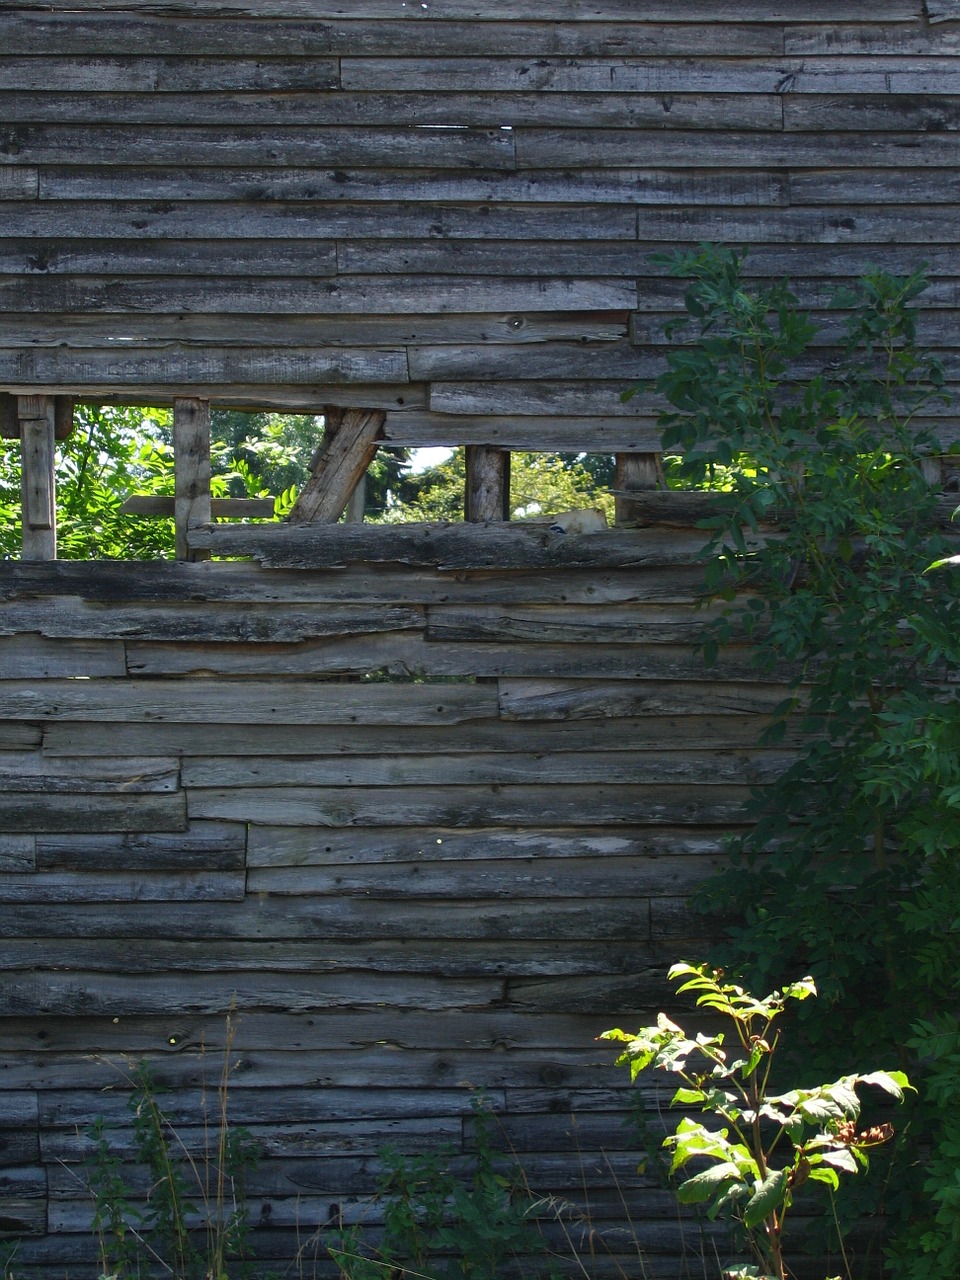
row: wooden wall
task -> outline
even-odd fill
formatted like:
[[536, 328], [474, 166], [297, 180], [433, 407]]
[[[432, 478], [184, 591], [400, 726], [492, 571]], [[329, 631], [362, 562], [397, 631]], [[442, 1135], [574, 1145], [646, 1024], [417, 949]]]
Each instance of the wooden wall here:
[[[648, 263], [651, 251], [708, 240], [751, 245], [756, 273], [795, 276], [814, 305], [870, 261], [904, 271], [927, 259], [933, 281], [923, 335], [945, 351], [950, 381], [957, 382], [959, 19], [958, 0], [685, 0], [546, 0], [325, 3], [321, 0], [173, 0], [160, 4], [109, 0], [2, 2], [0, 16], [0, 389], [46, 388], [162, 400], [178, 389], [222, 402], [318, 408], [326, 402], [386, 407], [388, 439], [407, 445], [482, 443], [525, 449], [653, 450], [657, 441], [651, 404], [619, 401], [623, 386], [656, 367], [661, 319], [677, 304], [678, 288]], [[956, 418], [944, 409], [944, 439], [956, 438]]]
[[377, 1220], [369, 1201], [383, 1143], [409, 1151], [470, 1147], [470, 1087], [483, 1088], [537, 1190], [581, 1202], [585, 1176], [595, 1225], [624, 1224], [626, 1197], [651, 1277], [676, 1275], [679, 1229], [670, 1194], [636, 1168], [644, 1140], [628, 1122], [629, 1082], [594, 1036], [611, 1025], [641, 1025], [664, 1001], [666, 964], [699, 953], [703, 929], [685, 905], [691, 886], [709, 871], [748, 787], [781, 766], [790, 748], [756, 749], [763, 714], [784, 692], [751, 671], [748, 654], [734, 647], [709, 677], [693, 652], [697, 533], [662, 534], [553, 535], [555, 567], [530, 571], [400, 566], [283, 569], [244, 564], [0, 564], [0, 1231], [20, 1238], [17, 1274], [91, 1275], [90, 1207], [80, 1162], [91, 1146], [84, 1130], [100, 1114], [116, 1124], [115, 1147], [130, 1156], [123, 1059], [147, 1057], [171, 1092], [165, 1101], [190, 1137], [198, 1123], [197, 1084], [203, 1069], [215, 1079], [229, 1010], [237, 1019], [231, 1113], [265, 1143], [265, 1159], [252, 1180], [250, 1209], [260, 1256], [290, 1261], [297, 1239], [336, 1213]]

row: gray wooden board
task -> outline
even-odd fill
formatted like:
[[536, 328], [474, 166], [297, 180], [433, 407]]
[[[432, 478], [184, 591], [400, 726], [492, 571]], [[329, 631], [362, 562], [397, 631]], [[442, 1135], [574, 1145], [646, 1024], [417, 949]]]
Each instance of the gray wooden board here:
[[[515, 641], [539, 643], [604, 644], [657, 642], [668, 643], [696, 642], [712, 626], [729, 613], [729, 606], [685, 604], [679, 605], [609, 605], [598, 602], [586, 605], [530, 606], [436, 604], [428, 606], [426, 613], [426, 635], [432, 641], [459, 641], [470, 643], [493, 641]], [[745, 638], [735, 619], [731, 623], [730, 640]], [[0, 627], [3, 623], [3, 613], [0, 609]]]
[[[503, 983], [498, 979], [447, 979], [421, 975], [342, 973], [315, 975], [204, 974], [196, 976], [179, 972], [176, 983], [176, 1001], [184, 1013], [244, 1010], [251, 1007], [302, 1010], [333, 1007], [410, 1006], [421, 1008], [480, 1007], [503, 1001]], [[48, 971], [28, 976], [6, 974], [0, 997], [0, 1016], [9, 1017], [36, 1011], [57, 1015], [124, 1013], [160, 1014], [170, 1007], [170, 977], [85, 974]], [[237, 1094], [231, 1094], [231, 1118], [237, 1122]]]
[[119, 760], [102, 755], [108, 743], [102, 742], [100, 758], [60, 759], [53, 768], [39, 752], [0, 752], [0, 791], [35, 792], [66, 795], [81, 793], [122, 794], [173, 793], [179, 788], [179, 762], [176, 758], [136, 757]]
[[[6, 938], [60, 937], [197, 939], [315, 939], [419, 938], [426, 935], [466, 943], [472, 939], [570, 940], [601, 941], [614, 939], [642, 946], [650, 936], [650, 898], [617, 898], [617, 912], [598, 913], [595, 905], [582, 900], [456, 901], [421, 903], [360, 896], [346, 899], [294, 897], [211, 904], [182, 902], [169, 912], [160, 912], [154, 903], [129, 903], [121, 916], [108, 904], [10, 904], [4, 912]], [[723, 805], [717, 803], [695, 815], [676, 803], [668, 814], [661, 804], [657, 822], [678, 822], [688, 815], [693, 823], [736, 821], [744, 794]], [[634, 796], [633, 814], [621, 813], [626, 826], [644, 817]], [[604, 805], [594, 815], [594, 820], [608, 821]], [[549, 823], [550, 815], [540, 810], [539, 817]]]
[[52, 83], [72, 92], [164, 92], [167, 88], [200, 92], [236, 90], [282, 92], [293, 90], [326, 90], [338, 88], [340, 83], [339, 63], [337, 58], [298, 59], [239, 57], [194, 57], [93, 55], [81, 58], [60, 56], [28, 57], [8, 54], [0, 58], [0, 83], [13, 90], [49, 90]]
[[293, 276], [300, 272], [314, 276], [337, 274], [336, 246], [335, 242], [280, 240], [157, 240], [4, 238], [0, 240], [0, 274], [89, 275], [164, 275]]
[[245, 893], [245, 879], [242, 869], [232, 873], [192, 869], [186, 874], [159, 873], [152, 870], [138, 870], [134, 877], [119, 870], [104, 872], [86, 869], [66, 871], [59, 867], [55, 871], [45, 872], [38, 871], [25, 875], [8, 874], [0, 878], [0, 902], [44, 903], [95, 902], [118, 904], [127, 902], [242, 901]]
[[184, 759], [181, 773], [184, 788], [308, 787], [319, 782], [323, 787], [408, 787], [478, 785], [596, 783], [688, 783], [709, 785], [724, 782], [753, 785], [780, 775], [794, 759], [793, 754], [777, 751], [724, 753], [714, 750], [688, 750], [680, 751], [609, 750], [598, 752], [480, 752], [445, 755], [403, 754], [356, 756], [226, 756]]
[[227, 677], [259, 676], [363, 676], [403, 681], [535, 676], [583, 678], [587, 679], [704, 680], [712, 670], [717, 678], [781, 682], [795, 673], [787, 668], [771, 673], [757, 670], [750, 649], [733, 647], [723, 650], [713, 668], [707, 666], [701, 653], [690, 646], [662, 644], [501, 644], [490, 642], [476, 645], [430, 642], [403, 632], [374, 639], [322, 640], [282, 646], [242, 646], [134, 641], [127, 644], [130, 673], [139, 676], [196, 676], [214, 673]]
[[[629, 311], [637, 305], [635, 282], [611, 278], [569, 279], [424, 276], [343, 276], [332, 279], [311, 276], [261, 280], [253, 293], [244, 278], [120, 277], [81, 276], [69, 278], [52, 276], [0, 277], [0, 297], [6, 310], [134, 312], [231, 312], [235, 314], [319, 314], [326, 315], [528, 311]], [[17, 381], [7, 358], [0, 376]], [[335, 352], [329, 359], [334, 368], [339, 358]], [[125, 356], [118, 356], [118, 367], [122, 370]], [[96, 363], [96, 351], [86, 358]]]
[[173, 200], [158, 204], [137, 193], [119, 205], [107, 193], [97, 192], [93, 198], [69, 203], [36, 203], [22, 208], [13, 202], [5, 211], [0, 236], [70, 238], [281, 239], [327, 240], [339, 238], [433, 238], [496, 240], [636, 240], [636, 209], [627, 204], [622, 206], [564, 202], [570, 207], [519, 205], [413, 205], [401, 203], [349, 204], [303, 200], [268, 201], [263, 193], [252, 203], [225, 205], [222, 199], [208, 201], [186, 200], [181, 193]]
[[960, 230], [960, 220], [951, 208], [913, 204], [907, 219], [900, 208], [846, 206], [831, 199], [830, 206], [777, 209], [698, 208], [691, 206], [673, 209], [638, 208], [638, 237], [643, 240], [698, 242], [702, 240], [732, 243], [846, 243], [868, 248], [875, 244], [896, 243], [914, 245], [948, 243]]
[[[348, 569], [283, 571], [239, 562], [184, 562], [62, 561], [46, 562], [0, 561], [0, 602], [46, 599], [53, 610], [61, 595], [125, 607], [144, 602], [178, 607], [185, 602], [228, 603], [315, 606], [418, 604], [602, 604], [658, 602], [692, 603], [702, 588], [702, 569], [696, 565], [598, 571], [567, 568], [526, 573], [515, 571], [441, 572], [386, 565], [353, 565]], [[14, 747], [34, 745], [33, 730], [24, 728], [29, 740], [19, 741], [16, 725], [0, 725], [0, 745]], [[7, 605], [0, 603], [0, 619]]]
[[61, 202], [97, 200], [216, 201], [284, 201], [379, 202], [560, 204], [701, 205], [788, 205], [789, 185], [780, 174], [746, 167], [718, 172], [694, 169], [631, 168], [625, 164], [619, 168], [527, 171], [507, 173], [434, 170], [314, 169], [174, 169], [155, 167], [136, 169], [100, 169], [82, 166], [43, 166], [39, 171], [37, 195], [41, 201]]
[[672, 828], [506, 828], [482, 830], [379, 828], [374, 831], [257, 826], [250, 827], [248, 862], [250, 868], [317, 866], [341, 869], [398, 862], [466, 863], [478, 860], [519, 858], [534, 865], [539, 859], [650, 858], [656, 867], [663, 856], [671, 860], [688, 856], [700, 859], [715, 857], [724, 837], [714, 829]]
[[415, 119], [418, 124], [491, 127], [558, 126], [721, 130], [726, 129], [781, 130], [784, 100], [777, 94], [631, 93], [607, 94], [569, 92], [559, 96], [520, 91], [478, 92], [423, 91], [414, 98], [400, 91], [289, 91], [282, 94], [252, 92], [188, 94], [171, 89], [163, 93], [137, 92], [50, 92], [5, 90], [2, 97], [5, 118], [14, 123], [54, 122], [100, 124], [257, 125], [265, 129], [296, 125], [355, 126], [395, 125], [398, 120]]
[[486, 525], [430, 524], [372, 527], [363, 525], [286, 527], [213, 528], [193, 535], [196, 547], [210, 548], [215, 555], [246, 555], [275, 567], [329, 568], [349, 562], [398, 563], [464, 569], [606, 568], [698, 564], [704, 539], [698, 534], [684, 536], [678, 533], [611, 531], [586, 536], [554, 533], [545, 525], [515, 523]]
[[35, 837], [28, 835], [0, 835], [0, 873], [16, 873], [33, 871], [37, 865]]
[[[327, 317], [259, 316], [257, 326], [263, 349], [277, 349], [310, 343], [328, 346], [387, 346], [405, 343], [502, 343], [531, 345], [548, 341], [616, 341], [627, 335], [627, 320], [615, 314], [591, 312], [501, 313], [480, 314]], [[99, 347], [116, 348], [118, 341], [153, 349], [165, 341], [195, 345], [250, 345], [250, 321], [242, 316], [202, 315], [158, 316], [60, 313], [55, 319], [44, 315], [11, 312], [0, 315], [0, 344], [34, 346], [65, 345], [88, 349]], [[310, 241], [298, 242], [309, 248]]]
[[[0, 679], [48, 679], [57, 677], [86, 678], [93, 679], [101, 677], [123, 676], [127, 673], [123, 647], [120, 642], [89, 640], [51, 640], [41, 636], [0, 636]], [[26, 711], [19, 711], [7, 718], [35, 719]]]
[[111, 388], [138, 383], [158, 384], [166, 381], [192, 385], [235, 384], [252, 386], [261, 383], [268, 386], [302, 383], [354, 383], [402, 385], [409, 379], [406, 354], [398, 351], [342, 349], [332, 351], [283, 348], [278, 351], [236, 347], [197, 349], [193, 347], [170, 346], [159, 349], [32, 349], [27, 360], [19, 348], [0, 348], [0, 381], [36, 384], [101, 384]]
[[599, 681], [538, 679], [520, 680], [504, 678], [498, 681], [500, 712], [505, 718], [535, 721], [654, 715], [679, 716], [694, 714], [708, 705], [712, 715], [767, 715], [792, 694], [785, 684], [738, 683], [719, 679], [710, 682], [684, 681]]
[[[245, 866], [246, 829], [242, 824], [190, 823], [185, 832], [172, 835], [162, 833], [45, 835], [36, 838], [36, 867], [41, 871], [124, 872], [190, 871], [209, 872], [241, 870]], [[113, 726], [110, 731], [110, 746], [120, 754], [124, 754], [123, 743], [117, 739], [117, 731], [123, 726]], [[102, 750], [104, 733], [101, 725], [97, 729]]]
[[[301, 58], [363, 54], [432, 56], [489, 52], [497, 56], [606, 56], [703, 54], [703, 31], [688, 23], [655, 23], [643, 18], [633, 21], [501, 21], [497, 23], [434, 19], [426, 14], [414, 23], [395, 11], [389, 20], [336, 20], [316, 21], [236, 18], [227, 23], [202, 16], [186, 22], [150, 13], [131, 13], [121, 18], [108, 13], [83, 15], [55, 13], [26, 17], [21, 12], [0, 16], [0, 41], [22, 55], [128, 55], [132, 49], [149, 49], [153, 55]], [[746, 43], [754, 53], [782, 53], [784, 37], [775, 25], [737, 22], [710, 30], [710, 53], [716, 55], [741, 53]], [[934, 52], [944, 43], [918, 42], [915, 36], [909, 52]], [[833, 52], [812, 42], [797, 52]], [[890, 51], [891, 36], [877, 51]], [[804, 28], [797, 28], [797, 39], [801, 41]]]
[[0, 751], [28, 750], [40, 746], [42, 731], [39, 725], [28, 724], [21, 721], [6, 721], [0, 723]]
[[[632, 705], [645, 695], [630, 682], [599, 690], [588, 685], [579, 698], [545, 700], [544, 720], [507, 718], [472, 722], [470, 728], [379, 725], [319, 726], [246, 724], [241, 735], [230, 725], [206, 723], [113, 723], [110, 730], [110, 747], [120, 755], [155, 751], [195, 756], [338, 756], [349, 758], [397, 753], [449, 756], [474, 752], [540, 751], [548, 754], [575, 751], [607, 752], [622, 749], [625, 743], [660, 752], [684, 751], [697, 744], [707, 744], [716, 751], [755, 747], [765, 724], [758, 697], [754, 714], [698, 714], [693, 704], [701, 689], [690, 689], [687, 713], [657, 714], [654, 702], [649, 715], [618, 715], [617, 694]], [[97, 755], [103, 750], [103, 729], [101, 723], [50, 722], [44, 730], [44, 754], [52, 771], [63, 758]], [[797, 727], [788, 726], [783, 745], [794, 746], [804, 740]], [[503, 709], [510, 718], [517, 703], [512, 693]], [[559, 706], [566, 711], [567, 719], [555, 718]], [[741, 695], [746, 703], [751, 697], [744, 689]], [[673, 689], [675, 703], [682, 696]]]
[[423, 786], [411, 791], [404, 787], [296, 787], [282, 788], [248, 787], [240, 791], [230, 788], [192, 788], [187, 794], [189, 816], [251, 822], [266, 825], [369, 826], [392, 825], [468, 827], [543, 823], [547, 825], [587, 825], [628, 823], [737, 823], [749, 791], [743, 786], [707, 786], [695, 789], [680, 784], [644, 785], [565, 784], [556, 787], [518, 784], [487, 785]]
[[[195, 0], [188, 5], [168, 0], [161, 12], [169, 16], [194, 19], [206, 14], [222, 18], [349, 19], [401, 20], [415, 25], [425, 17], [418, 9], [399, 15], [393, 0], [358, 0], [354, 3], [310, 0]], [[915, 0], [822, 0], [793, 0], [789, 3], [768, 3], [752, 20], [780, 24], [866, 21], [915, 22], [918, 14]], [[638, 21], [634, 0], [505, 0], [498, 8], [496, 21]], [[717, 12], [714, 0], [689, 0], [681, 10], [668, 0], [648, 0], [643, 11], [643, 21], [704, 23], [716, 21]], [[474, 20], [491, 23], [490, 8], [474, 0], [436, 0], [428, 15], [431, 20]], [[157, 12], [157, 0], [71, 0], [71, 11], [79, 13], [88, 11]], [[48, 12], [49, 0], [19, 0], [17, 10]], [[948, 0], [933, 0], [941, 11]]]
[[165, 722], [240, 724], [273, 723], [326, 724], [449, 724], [496, 715], [497, 691], [490, 686], [448, 685], [339, 684], [310, 681], [243, 681], [242, 687], [225, 680], [194, 679], [188, 685], [162, 680], [49, 680], [39, 684], [31, 680], [0, 681], [0, 713], [6, 718], [22, 717], [37, 720]]
[[[658, 452], [662, 442], [662, 429], [653, 417], [607, 416], [601, 409], [595, 413], [592, 409], [580, 415], [528, 413], [523, 414], [449, 413], [404, 409], [387, 411], [384, 438], [397, 445], [423, 447], [462, 444], [494, 444], [503, 449], [541, 451], [581, 452], [588, 446], [592, 452]], [[601, 382], [597, 387], [598, 393], [608, 390]]]
[[[307, 876], [301, 868], [269, 868], [249, 872], [248, 892], [281, 895], [315, 894], [386, 895], [398, 899], [447, 899], [454, 893], [463, 898], [496, 899], [590, 897], [594, 899], [617, 898], [628, 894], [677, 895], [691, 891], [720, 868], [724, 860], [720, 854], [707, 859], [689, 855], [674, 859], [562, 859], [555, 863], [547, 859], [519, 863], [515, 860], [473, 862], [466, 868], [445, 863], [434, 864], [427, 859], [406, 864], [351, 871], [338, 866], [324, 873], [314, 867]], [[395, 955], [393, 963], [397, 969], [405, 967], [403, 958]]]
[[[661, 957], [640, 948], [626, 955], [619, 943], [568, 942], [552, 944], [500, 940], [470, 943], [469, 947], [451, 949], [447, 940], [422, 939], [399, 947], [395, 941], [321, 942], [222, 942], [213, 950], [201, 942], [171, 942], [132, 938], [107, 943], [98, 939], [12, 939], [4, 956], [4, 972], [56, 969], [101, 974], [122, 973], [130, 977], [209, 973], [219, 975], [218, 981], [241, 974], [278, 974], [399, 973], [449, 977], [535, 977], [546, 982], [551, 976], [561, 986], [570, 975], [613, 975], [646, 971], [658, 981], [662, 972]], [[202, 1067], [189, 1055], [177, 1057], [178, 1068], [197, 1077]], [[170, 1079], [170, 1067], [164, 1063], [164, 1079]], [[251, 1084], [244, 1070], [244, 1088]]]
[[7, 833], [37, 833], [75, 831], [100, 832], [178, 831], [186, 828], [186, 804], [183, 792], [170, 795], [141, 794], [135, 795], [74, 794], [68, 808], [57, 795], [8, 790], [0, 794], [0, 831]]
[[144, 605], [128, 607], [118, 603], [109, 607], [62, 595], [54, 603], [48, 600], [0, 604], [0, 635], [30, 632], [53, 638], [233, 642], [245, 644], [295, 642], [322, 637], [344, 637], [425, 629], [425, 611], [410, 605], [342, 605], [314, 611], [296, 607], [279, 609], [276, 604], [181, 602], [176, 607]]

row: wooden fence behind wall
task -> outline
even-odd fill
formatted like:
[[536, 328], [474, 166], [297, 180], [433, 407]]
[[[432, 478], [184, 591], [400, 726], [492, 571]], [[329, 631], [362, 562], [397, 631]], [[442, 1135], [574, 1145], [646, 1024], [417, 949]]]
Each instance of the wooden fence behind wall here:
[[693, 610], [700, 534], [673, 530], [572, 537], [541, 531], [554, 568], [429, 567], [263, 568], [248, 564], [0, 564], [0, 892], [4, 934], [0, 996], [0, 1217], [25, 1275], [91, 1274], [90, 1206], [80, 1163], [92, 1147], [85, 1128], [101, 1114], [119, 1127], [111, 1142], [131, 1156], [122, 1062], [145, 1056], [166, 1086], [171, 1113], [194, 1135], [200, 1071], [215, 1079], [229, 1011], [237, 1021], [231, 1114], [265, 1144], [265, 1158], [251, 1181], [250, 1212], [259, 1256], [290, 1260], [300, 1233], [337, 1216], [378, 1218], [370, 1202], [381, 1147], [471, 1150], [470, 1089], [482, 1089], [537, 1191], [580, 1200], [585, 1176], [595, 1225], [624, 1224], [624, 1195], [652, 1276], [675, 1276], [680, 1236], [670, 1194], [636, 1167], [644, 1140], [628, 1120], [629, 1087], [597, 1033], [650, 1018], [666, 997], [665, 966], [702, 948], [704, 923], [689, 916], [687, 894], [712, 867], [749, 787], [781, 766], [790, 748], [756, 749], [764, 714], [783, 694], [752, 671], [747, 650], [731, 649], [709, 674], [692, 648], [704, 616]]

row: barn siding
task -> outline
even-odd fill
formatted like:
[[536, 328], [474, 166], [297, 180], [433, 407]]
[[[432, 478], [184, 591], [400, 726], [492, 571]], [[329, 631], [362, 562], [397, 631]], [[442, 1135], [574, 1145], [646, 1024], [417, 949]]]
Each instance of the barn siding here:
[[[292, 1257], [296, 1229], [310, 1231], [340, 1205], [347, 1220], [367, 1213], [382, 1144], [419, 1152], [445, 1142], [469, 1152], [471, 1087], [483, 1089], [538, 1191], [575, 1199], [586, 1169], [597, 1226], [621, 1217], [626, 1196], [653, 1276], [673, 1274], [680, 1230], [652, 1173], [636, 1172], [642, 1138], [627, 1124], [628, 1082], [594, 1038], [608, 1026], [647, 1018], [665, 999], [665, 964], [703, 946], [684, 900], [712, 866], [748, 787], [785, 761], [791, 746], [758, 750], [757, 732], [780, 689], [751, 677], [742, 655], [730, 654], [728, 676], [709, 683], [685, 636], [699, 570], [653, 563], [644, 566], [467, 571], [397, 566], [289, 570], [242, 563], [0, 564], [0, 901], [4, 938], [0, 995], [0, 1212], [7, 1233], [22, 1234], [17, 1263], [32, 1274], [79, 1273], [92, 1248], [81, 1161], [92, 1146], [84, 1130], [100, 1114], [116, 1125], [112, 1143], [129, 1158], [123, 1058], [151, 1060], [185, 1133], [195, 1136], [201, 1044], [214, 1076], [231, 1009], [237, 1022], [231, 1115], [264, 1142], [266, 1156], [251, 1184], [250, 1211], [263, 1258]], [[671, 541], [691, 559], [700, 535], [673, 532]]]
[[[761, 276], [791, 274], [814, 305], [869, 262], [904, 272], [927, 259], [933, 283], [923, 335], [946, 356], [950, 381], [957, 382], [957, 208], [960, 42], [953, 5], [911, 0], [807, 0], [806, 4], [537, 2], [338, 5], [262, 0], [186, 4], [23, 3], [0, 5], [0, 386], [168, 400], [176, 388], [220, 402], [318, 410], [327, 402], [386, 408], [386, 439], [405, 445], [492, 443], [506, 448], [647, 451], [657, 443], [652, 404], [618, 395], [657, 356], [660, 322], [677, 307], [680, 289], [648, 261], [652, 251], [711, 240], [756, 246], [749, 269]], [[957, 438], [956, 414], [946, 409], [937, 424], [946, 445]]]

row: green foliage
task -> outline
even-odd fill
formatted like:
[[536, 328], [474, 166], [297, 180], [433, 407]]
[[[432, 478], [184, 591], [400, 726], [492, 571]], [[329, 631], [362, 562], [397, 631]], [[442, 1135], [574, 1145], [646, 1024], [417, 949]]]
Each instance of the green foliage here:
[[[847, 314], [840, 349], [817, 353], [815, 327], [786, 284], [749, 289], [736, 253], [706, 246], [668, 261], [671, 272], [692, 278], [686, 294], [688, 341], [669, 353], [666, 370], [652, 387], [665, 399], [664, 446], [677, 454], [672, 470], [683, 482], [722, 486], [707, 527], [707, 592], [732, 604], [706, 646], [712, 661], [742, 628], [754, 639], [758, 661], [769, 673], [787, 673], [791, 688], [765, 737], [770, 744], [782, 737], [786, 716], [794, 713], [811, 736], [791, 767], [750, 804], [751, 831], [732, 845], [729, 868], [706, 886], [701, 904], [738, 918], [716, 960], [756, 987], [784, 966], [809, 968], [824, 999], [803, 1015], [808, 1058], [830, 1072], [848, 1070], [853, 1049], [893, 1055], [917, 1080], [921, 1095], [889, 1179], [892, 1208], [906, 1224], [898, 1251], [904, 1276], [940, 1280], [957, 1274], [949, 1253], [932, 1244], [951, 1235], [943, 1221], [930, 1222], [930, 1207], [948, 1203], [953, 1175], [921, 1177], [919, 1151], [932, 1148], [932, 1170], [946, 1170], [957, 1142], [929, 1088], [960, 1088], [960, 1062], [935, 1061], [928, 1040], [955, 1012], [960, 984], [960, 866], [955, 852], [960, 801], [960, 712], [947, 684], [960, 668], [960, 604], [930, 563], [951, 563], [943, 539], [934, 532], [935, 498], [921, 470], [923, 457], [940, 451], [923, 420], [924, 409], [944, 399], [942, 369], [917, 343], [915, 301], [925, 285], [921, 272], [903, 278], [872, 272], [837, 300]], [[923, 1247], [923, 1270], [908, 1263]]]
[[[129, 1188], [120, 1159], [112, 1150], [103, 1120], [96, 1120], [89, 1131], [95, 1145], [87, 1170], [88, 1185], [93, 1201], [93, 1229], [99, 1244], [101, 1276], [114, 1280], [139, 1280], [159, 1268], [176, 1280], [226, 1280], [231, 1263], [241, 1263], [247, 1253], [248, 1224], [243, 1202], [245, 1174], [257, 1163], [258, 1151], [246, 1131], [230, 1125], [227, 1112], [227, 1083], [232, 1029], [228, 1029], [228, 1045], [217, 1093], [217, 1121], [211, 1132], [204, 1123], [204, 1148], [197, 1157], [189, 1151], [175, 1131], [161, 1105], [162, 1092], [145, 1063], [132, 1069], [129, 1106], [132, 1116], [136, 1159], [150, 1177], [147, 1201], [138, 1200]], [[205, 1122], [206, 1092], [202, 1098]]]
[[452, 1150], [408, 1158], [388, 1149], [381, 1154], [386, 1168], [378, 1183], [378, 1195], [384, 1210], [384, 1231], [377, 1248], [366, 1247], [359, 1228], [341, 1229], [329, 1250], [344, 1280], [381, 1280], [406, 1275], [442, 1280], [497, 1280], [510, 1260], [523, 1256], [528, 1269], [531, 1255], [544, 1255], [544, 1244], [533, 1219], [538, 1205], [526, 1188], [522, 1173], [514, 1166], [503, 1169], [503, 1160], [492, 1144], [491, 1121], [481, 1099], [473, 1102], [475, 1154], [470, 1173], [463, 1178], [451, 1170]]
[[[662, 1012], [656, 1024], [633, 1034], [615, 1028], [602, 1036], [627, 1045], [617, 1062], [629, 1066], [632, 1080], [649, 1067], [677, 1075], [683, 1083], [676, 1091], [671, 1104], [697, 1108], [714, 1118], [708, 1126], [685, 1115], [663, 1145], [672, 1149], [671, 1174], [695, 1163], [711, 1162], [680, 1184], [676, 1194], [681, 1204], [706, 1204], [708, 1217], [733, 1216], [740, 1222], [764, 1275], [785, 1280], [789, 1273], [783, 1260], [782, 1239], [785, 1218], [801, 1185], [823, 1183], [833, 1192], [839, 1190], [841, 1174], [853, 1174], [868, 1167], [868, 1150], [893, 1134], [888, 1125], [857, 1132], [860, 1107], [857, 1086], [873, 1085], [900, 1101], [910, 1084], [902, 1071], [849, 1074], [829, 1084], [772, 1095], [768, 1087], [782, 1029], [776, 1023], [789, 1000], [801, 1001], [817, 994], [813, 979], [805, 978], [759, 1000], [705, 965], [682, 963], [672, 966], [668, 977], [683, 980], [677, 992], [697, 992], [697, 1006], [722, 1016], [732, 1027], [733, 1053], [724, 1048], [727, 1036], [699, 1033], [692, 1039]], [[758, 1274], [753, 1268], [732, 1273], [739, 1276]]]

